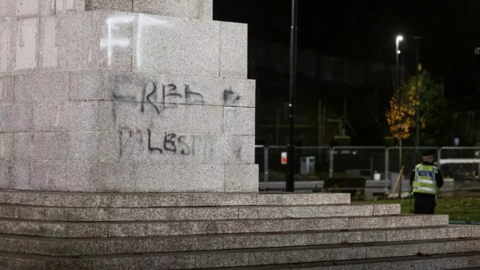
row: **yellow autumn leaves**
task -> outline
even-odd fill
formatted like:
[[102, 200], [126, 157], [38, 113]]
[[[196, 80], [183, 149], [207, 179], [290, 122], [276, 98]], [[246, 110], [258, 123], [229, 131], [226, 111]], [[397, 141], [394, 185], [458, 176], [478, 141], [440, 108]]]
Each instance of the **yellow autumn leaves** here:
[[[395, 95], [391, 97], [390, 104], [390, 110], [386, 114], [387, 121], [390, 127], [390, 130], [393, 136], [398, 139], [406, 139], [410, 137], [412, 128], [415, 127], [416, 108], [419, 104], [415, 89], [415, 85], [412, 86], [407, 84], [400, 89], [396, 91]], [[425, 127], [425, 123], [420, 118], [423, 129]]]

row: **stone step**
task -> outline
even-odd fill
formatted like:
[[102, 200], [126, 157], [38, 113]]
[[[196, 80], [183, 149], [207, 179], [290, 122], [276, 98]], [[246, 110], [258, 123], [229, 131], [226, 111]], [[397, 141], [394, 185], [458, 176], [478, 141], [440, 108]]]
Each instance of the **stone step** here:
[[0, 251], [53, 256], [75, 256], [98, 255], [158, 253], [169, 252], [226, 250], [285, 247], [312, 246], [323, 245], [371, 243], [445, 239], [474, 238], [480, 237], [480, 227], [457, 226], [453, 227], [441, 227], [398, 229], [353, 230], [349, 231], [322, 231], [300, 232], [266, 233], [206, 235], [154, 237], [121, 237], [113, 238], [65, 239], [7, 235], [0, 235]]
[[332, 193], [300, 194], [269, 194], [247, 193], [223, 193], [218, 194], [212, 193], [208, 194], [194, 193], [128, 193], [121, 194], [117, 193], [73, 193], [51, 192], [25, 191], [10, 191], [0, 190], [0, 203], [5, 204], [19, 204], [24, 205], [73, 207], [124, 208], [155, 207], [189, 207], [212, 206], [266, 206], [270, 205], [274, 206], [299, 205], [325, 205], [350, 204], [350, 194]]
[[382, 270], [386, 269], [393, 270], [428, 270], [451, 269], [479, 269], [480, 265], [480, 252], [471, 252], [467, 253], [432, 255], [427, 257], [421, 256], [408, 256], [396, 258], [390, 258], [341, 261], [332, 262], [291, 264], [283, 265], [258, 266], [248, 267], [221, 268], [224, 270], [248, 270], [252, 269], [261, 270], [295, 270], [306, 269], [329, 270]]
[[[10, 263], [17, 263], [25, 269], [28, 264], [36, 265], [40, 269], [197, 269], [231, 267], [253, 266], [257, 267], [264, 265], [316, 263], [324, 262], [324, 266], [332, 262], [339, 262], [349, 260], [361, 260], [396, 257], [402, 259], [418, 255], [427, 256], [436, 254], [465, 253], [472, 252], [470, 256], [478, 256], [480, 248], [480, 239], [471, 239], [467, 240], [445, 240], [409, 242], [397, 242], [376, 244], [332, 245], [301, 247], [277, 248], [242, 250], [197, 252], [159, 253], [154, 254], [86, 256], [79, 258], [57, 257], [34, 255], [24, 255], [8, 253], [1, 253], [0, 257], [12, 267], [7, 269], [16, 269]], [[455, 268], [467, 267], [472, 266], [465, 262], [456, 265]]]
[[4, 234], [38, 236], [66, 238], [92, 238], [125, 237], [169, 236], [178, 235], [210, 235], [214, 234], [286, 232], [291, 231], [346, 230], [393, 228], [401, 228], [445, 226], [449, 223], [448, 216], [444, 215], [417, 215], [414, 216], [354, 217], [319, 218], [301, 219], [272, 219], [238, 220], [189, 221], [167, 221], [145, 222], [62, 222], [6, 219], [0, 219], [0, 233]]
[[83, 222], [96, 221], [164, 221], [187, 220], [216, 220], [259, 219], [302, 218], [337, 217], [372, 216], [400, 215], [400, 205], [393, 204], [377, 205], [327, 205], [305, 206], [248, 206], [198, 207], [140, 208], [76, 208], [33, 206], [0, 204], [0, 218], [31, 220], [62, 221], [79, 221]]

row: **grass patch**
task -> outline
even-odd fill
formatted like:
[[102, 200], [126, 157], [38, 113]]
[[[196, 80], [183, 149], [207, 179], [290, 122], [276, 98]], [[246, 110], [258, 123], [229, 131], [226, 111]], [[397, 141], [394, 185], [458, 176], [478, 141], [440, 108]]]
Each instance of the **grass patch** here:
[[[441, 198], [437, 200], [437, 205], [435, 214], [444, 214], [449, 215], [451, 221], [457, 221], [480, 222], [480, 198]], [[373, 200], [357, 201], [359, 202], [352, 201], [352, 204], [401, 204], [401, 214], [412, 214], [411, 212], [410, 199], [396, 199], [394, 200]], [[412, 206], [413, 208], [413, 201]]]

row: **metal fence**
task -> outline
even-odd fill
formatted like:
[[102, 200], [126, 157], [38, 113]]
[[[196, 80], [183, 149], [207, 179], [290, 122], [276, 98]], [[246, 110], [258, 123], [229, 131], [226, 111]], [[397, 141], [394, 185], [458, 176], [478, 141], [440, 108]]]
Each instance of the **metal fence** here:
[[[353, 177], [364, 177], [372, 185], [385, 191], [391, 191], [393, 185], [399, 178], [400, 167], [399, 160], [399, 147], [362, 147], [348, 146], [346, 147], [296, 147], [295, 164], [295, 177], [298, 184], [317, 187], [323, 185], [323, 181], [330, 178]], [[480, 170], [480, 147], [420, 147], [417, 151], [416, 147], [402, 147], [402, 157], [404, 169], [402, 176], [403, 182], [403, 191], [407, 192], [409, 188], [409, 176], [411, 171], [422, 159], [419, 153], [428, 150], [436, 150], [438, 154], [438, 160], [448, 160], [448, 163], [438, 163], [445, 178], [451, 178], [457, 182], [478, 183]], [[256, 162], [260, 168], [260, 187], [275, 185], [281, 187], [280, 182], [285, 182], [288, 167], [281, 163], [282, 152], [287, 152], [287, 146], [256, 146]], [[479, 185], [479, 196], [480, 194], [480, 183]]]

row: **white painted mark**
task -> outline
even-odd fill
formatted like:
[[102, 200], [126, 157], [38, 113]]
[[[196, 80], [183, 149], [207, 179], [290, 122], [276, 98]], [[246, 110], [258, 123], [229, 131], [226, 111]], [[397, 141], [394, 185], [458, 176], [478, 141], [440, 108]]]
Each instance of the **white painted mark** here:
[[[100, 45], [102, 49], [107, 48], [108, 60], [108, 65], [111, 65], [112, 61], [114, 47], [127, 47], [131, 45], [131, 41], [130, 38], [120, 37], [114, 35], [114, 30], [118, 30], [119, 25], [132, 23], [135, 21], [135, 17], [132, 15], [127, 16], [120, 16], [112, 17], [108, 18], [106, 22], [108, 27], [108, 34], [107, 38], [102, 39]], [[143, 14], [139, 14], [137, 24], [136, 49], [136, 64], [139, 68], [142, 64], [142, 44], [144, 29], [148, 27], [155, 26], [163, 26], [167, 25], [167, 21]]]
[[151, 26], [162, 25], [166, 24], [166, 21], [157, 19], [151, 16], [140, 14], [138, 19], [137, 34], [136, 62], [138, 67], [140, 67], [142, 63], [141, 47], [142, 45], [142, 32], [145, 26], [146, 27]]
[[108, 36], [106, 39], [102, 39], [100, 44], [101, 48], [107, 48], [108, 60], [108, 65], [111, 65], [113, 54], [113, 50], [114, 46], [117, 47], [126, 47], [130, 46], [130, 38], [114, 37], [113, 34], [113, 30], [117, 30], [119, 25], [124, 24], [132, 23], [135, 18], [132, 14], [128, 16], [121, 16], [111, 17], [106, 20], [107, 25], [108, 29]]

